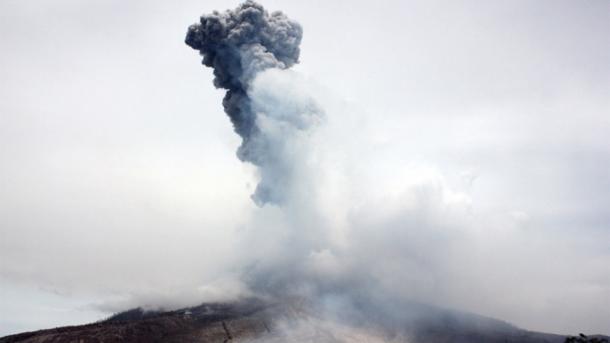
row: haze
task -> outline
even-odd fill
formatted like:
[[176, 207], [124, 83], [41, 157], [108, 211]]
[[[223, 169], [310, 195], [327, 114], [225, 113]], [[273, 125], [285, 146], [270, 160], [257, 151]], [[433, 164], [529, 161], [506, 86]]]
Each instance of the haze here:
[[258, 206], [250, 199], [260, 179], [257, 169], [234, 156], [240, 142], [221, 106], [223, 92], [212, 87], [212, 71], [199, 65], [197, 53], [183, 45], [186, 29], [200, 14], [235, 7], [238, 1], [184, 1], [177, 4], [158, 1], [5, 1], [0, 4], [0, 77], [0, 308], [0, 335], [55, 326], [90, 322], [131, 306], [176, 307], [212, 300], [223, 300], [251, 292], [238, 275], [243, 266], [258, 260], [259, 276], [273, 275], [280, 285], [295, 277], [324, 278], [323, 288], [363, 279], [359, 272], [380, 282], [375, 290], [499, 318], [528, 329], [561, 333], [609, 333], [610, 303], [610, 69], [610, 3], [603, 1], [485, 1], [340, 1], [330, 2], [265, 1], [267, 10], [281, 10], [304, 27], [300, 63], [288, 74], [267, 73], [257, 80], [256, 89], [281, 108], [285, 97], [319, 103], [328, 121], [304, 146], [298, 144], [292, 165], [304, 167], [291, 181], [289, 203], [283, 208], [272, 205]]

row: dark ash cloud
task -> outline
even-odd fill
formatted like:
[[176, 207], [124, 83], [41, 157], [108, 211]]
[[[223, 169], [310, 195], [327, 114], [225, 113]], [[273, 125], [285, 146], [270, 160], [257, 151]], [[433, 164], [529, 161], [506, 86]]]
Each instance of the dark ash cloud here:
[[[257, 125], [257, 115], [252, 106], [252, 102], [248, 94], [251, 82], [258, 73], [271, 68], [286, 69], [298, 62], [302, 32], [301, 26], [281, 12], [268, 13], [261, 5], [248, 0], [233, 10], [228, 10], [222, 13], [215, 11], [211, 14], [201, 16], [200, 23], [190, 26], [185, 40], [186, 44], [199, 51], [203, 58], [202, 63], [214, 70], [214, 86], [228, 90], [223, 101], [224, 109], [232, 121], [235, 130], [242, 138], [242, 143], [237, 152], [238, 158], [258, 166], [264, 165], [268, 156], [263, 152], [267, 149], [256, 138], [260, 131]], [[257, 203], [277, 202], [268, 190], [262, 189], [260, 184], [253, 197]]]

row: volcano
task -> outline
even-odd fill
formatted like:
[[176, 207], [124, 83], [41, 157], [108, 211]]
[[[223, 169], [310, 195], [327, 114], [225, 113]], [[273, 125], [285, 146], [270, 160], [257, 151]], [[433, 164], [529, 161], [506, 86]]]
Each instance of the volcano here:
[[[318, 306], [300, 298], [281, 301], [267, 301], [259, 299], [245, 299], [230, 303], [206, 303], [198, 306], [168, 311], [148, 311], [138, 308], [116, 314], [105, 320], [91, 324], [50, 329], [7, 336], [0, 339], [0, 343], [42, 343], [49, 342], [60, 343], [77, 342], [81, 343], [98, 342], [299, 342], [357, 342], [472, 343], [485, 342], [560, 343], [566, 340], [566, 336], [524, 330], [502, 321], [473, 314], [442, 309], [420, 304], [407, 304], [403, 316], [388, 316], [371, 311], [360, 316], [337, 314], [332, 316], [320, 315]], [[600, 340], [609, 338], [597, 336]], [[359, 310], [366, 311], [364, 306]]]

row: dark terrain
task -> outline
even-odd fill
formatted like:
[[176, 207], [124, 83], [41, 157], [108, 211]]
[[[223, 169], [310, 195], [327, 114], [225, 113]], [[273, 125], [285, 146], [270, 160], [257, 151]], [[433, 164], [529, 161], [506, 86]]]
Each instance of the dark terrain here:
[[348, 319], [335, 316], [331, 319], [318, 317], [314, 308], [298, 301], [272, 303], [251, 299], [229, 304], [204, 304], [195, 307], [172, 311], [156, 311], [148, 312], [138, 309], [122, 312], [100, 322], [86, 325], [65, 327], [18, 334], [0, 338], [0, 343], [18, 342], [29, 343], [52, 342], [56, 343], [127, 342], [320, 342], [406, 342], [424, 343], [446, 342], [463, 343], [492, 342], [504, 343], [509, 342], [540, 342], [559, 343], [565, 341], [565, 336], [526, 331], [500, 321], [475, 315], [430, 308], [425, 309], [426, 315], [419, 315], [423, 308], [416, 308], [418, 316], [386, 316], [377, 311], [363, 308], [358, 319]]

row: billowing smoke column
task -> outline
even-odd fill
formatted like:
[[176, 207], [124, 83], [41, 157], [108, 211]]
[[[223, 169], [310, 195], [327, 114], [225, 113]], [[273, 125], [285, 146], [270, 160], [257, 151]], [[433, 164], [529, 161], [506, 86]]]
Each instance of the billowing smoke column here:
[[302, 30], [301, 26], [288, 18], [281, 12], [268, 13], [262, 6], [252, 1], [247, 1], [235, 9], [220, 13], [216, 11], [209, 15], [201, 15], [200, 22], [189, 27], [185, 42], [194, 49], [198, 50], [203, 57], [202, 63], [214, 70], [214, 86], [227, 90], [223, 103], [224, 109], [232, 121], [235, 130], [242, 138], [242, 143], [237, 152], [240, 160], [250, 162], [261, 168], [261, 180], [252, 198], [260, 205], [267, 203], [279, 203], [283, 200], [281, 192], [275, 191], [267, 178], [273, 177], [265, 173], [265, 167], [277, 163], [271, 147], [265, 146], [274, 142], [262, 137], [257, 113], [249, 92], [252, 83], [258, 74], [269, 69], [286, 69], [298, 62]]

